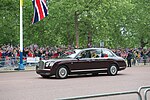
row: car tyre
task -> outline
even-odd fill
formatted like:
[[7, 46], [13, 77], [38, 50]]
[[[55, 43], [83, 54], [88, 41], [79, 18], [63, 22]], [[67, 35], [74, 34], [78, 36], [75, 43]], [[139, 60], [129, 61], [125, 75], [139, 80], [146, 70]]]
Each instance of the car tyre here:
[[59, 67], [56, 71], [56, 78], [63, 79], [67, 78], [68, 74], [68, 70], [67, 67], [62, 65], [62, 66]]
[[108, 66], [108, 72], [107, 70], [108, 75], [113, 76], [114, 76], [118, 73], [118, 69], [116, 64], [112, 64], [109, 68]]

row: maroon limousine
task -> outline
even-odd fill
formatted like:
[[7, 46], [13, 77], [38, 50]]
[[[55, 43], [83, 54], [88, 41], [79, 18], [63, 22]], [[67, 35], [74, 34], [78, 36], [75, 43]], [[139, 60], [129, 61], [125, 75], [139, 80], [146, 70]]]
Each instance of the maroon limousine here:
[[124, 70], [126, 67], [126, 63], [124, 59], [114, 54], [111, 50], [104, 48], [89, 48], [85, 49], [75, 50], [75, 53], [70, 55], [64, 55], [59, 58], [56, 59], [44, 60], [39, 61], [39, 63], [36, 67], [36, 73], [40, 75], [44, 78], [47, 78], [53, 75], [55, 75], [56, 78], [59, 78], [64, 79], [62, 78], [67, 78], [68, 75], [75, 74], [79, 74], [83, 73], [87, 74], [88, 73], [97, 74], [103, 72], [107, 73], [112, 76], [116, 75], [118, 71]]

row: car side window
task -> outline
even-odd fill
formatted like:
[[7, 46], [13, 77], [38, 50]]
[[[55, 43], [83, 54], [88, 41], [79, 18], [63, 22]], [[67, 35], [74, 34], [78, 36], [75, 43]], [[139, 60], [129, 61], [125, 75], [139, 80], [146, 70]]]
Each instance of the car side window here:
[[79, 54], [77, 58], [93, 58], [106, 57], [114, 57], [114, 54], [108, 50], [104, 50], [98, 49], [96, 50], [89, 50], [83, 51]]
[[90, 51], [91, 53], [91, 58], [98, 58], [99, 56], [99, 52], [96, 50], [92, 50]]
[[79, 56], [81, 58], [98, 58], [99, 56], [98, 52], [96, 51], [98, 50], [87, 50], [82, 52], [81, 52]]
[[103, 50], [103, 53], [104, 57], [114, 57], [113, 53], [108, 50]]
[[89, 50], [81, 52], [79, 56], [81, 57], [79, 58], [91, 58], [91, 54]]

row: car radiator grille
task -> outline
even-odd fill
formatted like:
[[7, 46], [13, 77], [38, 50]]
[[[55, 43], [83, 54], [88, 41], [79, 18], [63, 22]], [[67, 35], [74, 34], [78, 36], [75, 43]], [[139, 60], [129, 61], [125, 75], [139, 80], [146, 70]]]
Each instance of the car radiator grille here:
[[43, 63], [45, 62], [41, 61], [39, 63], [39, 69], [44, 69], [45, 64]]

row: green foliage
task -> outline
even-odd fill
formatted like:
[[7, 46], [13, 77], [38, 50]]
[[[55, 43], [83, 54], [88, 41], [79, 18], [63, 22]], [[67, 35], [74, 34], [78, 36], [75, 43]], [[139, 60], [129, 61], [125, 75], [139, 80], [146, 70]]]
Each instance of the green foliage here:
[[[150, 47], [150, 0], [47, 0], [48, 6], [49, 15], [38, 23], [32, 25], [31, 21], [33, 16], [33, 8], [31, 0], [24, 0], [23, 11], [23, 22], [24, 46], [26, 46], [35, 43], [42, 46], [47, 45], [53, 46], [58, 45], [75, 45], [76, 39], [76, 31], [79, 35], [79, 47], [86, 47], [88, 42], [88, 33], [92, 34], [91, 35], [92, 41], [92, 45], [99, 46], [99, 43], [102, 39], [105, 43], [105, 47], [117, 48], [121, 48], [132, 47], [130, 48], [139, 47]], [[19, 28], [19, 6], [19, 1], [15, 0], [3, 0], [0, 6], [0, 17], [1, 15], [0, 24], [0, 33], [1, 35], [0, 40], [0, 44], [4, 44], [11, 43], [15, 45], [19, 44], [20, 33]], [[75, 13], [77, 14], [78, 25], [75, 29], [76, 22], [75, 21]]]
[[[0, 5], [0, 17], [1, 15], [0, 22], [0, 36], [1, 34], [0, 41], [1, 45], [7, 43], [5, 44], [10, 43], [11, 43], [15, 44], [18, 40], [16, 33], [17, 35], [19, 28], [19, 12], [18, 14], [19, 8], [19, 3], [15, 1], [13, 3], [12, 0], [5, 0], [7, 1], [2, 1]], [[18, 3], [18, 7], [17, 5]]]

